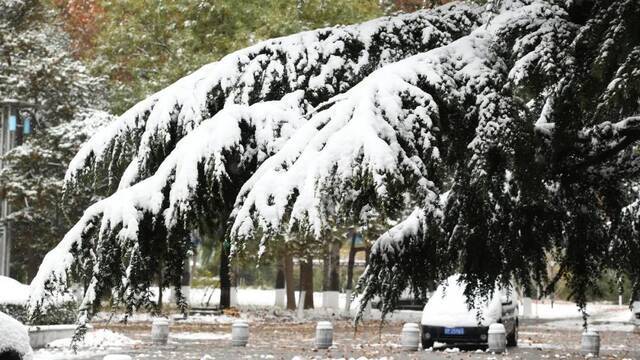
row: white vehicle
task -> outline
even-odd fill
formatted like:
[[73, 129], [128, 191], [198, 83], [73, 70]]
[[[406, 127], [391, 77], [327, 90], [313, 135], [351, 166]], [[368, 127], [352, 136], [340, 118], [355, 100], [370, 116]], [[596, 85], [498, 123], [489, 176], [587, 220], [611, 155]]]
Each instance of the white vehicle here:
[[632, 322], [637, 325], [640, 326], [640, 301], [634, 301], [632, 305]]
[[518, 308], [516, 295], [513, 289], [502, 289], [497, 287], [492, 298], [487, 301], [480, 299], [476, 299], [476, 309], [469, 309], [464, 292], [465, 287], [464, 283], [459, 283], [459, 276], [455, 275], [448, 278], [444, 283], [440, 285], [430, 298], [424, 308], [421, 322], [422, 328], [422, 344], [424, 349], [432, 347], [435, 342], [451, 344], [464, 344], [473, 343], [478, 344], [487, 343], [489, 325], [493, 323], [502, 323], [506, 330], [508, 346], [517, 346], [518, 334]]

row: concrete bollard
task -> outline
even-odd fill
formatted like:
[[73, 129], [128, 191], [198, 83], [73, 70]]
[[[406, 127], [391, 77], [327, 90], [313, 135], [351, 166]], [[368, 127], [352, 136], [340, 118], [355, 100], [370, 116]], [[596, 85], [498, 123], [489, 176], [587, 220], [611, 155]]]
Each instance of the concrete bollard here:
[[583, 332], [581, 342], [581, 351], [583, 355], [599, 356], [600, 344], [600, 337], [598, 332], [594, 330], [588, 330]]
[[249, 335], [249, 331], [248, 324], [245, 320], [238, 320], [233, 323], [232, 328], [232, 345], [240, 347], [241, 346], [246, 346], [248, 342]]
[[123, 354], [110, 354], [112, 355], [107, 355], [102, 359], [105, 360], [132, 360], [131, 356]]
[[420, 338], [420, 332], [419, 325], [415, 323], [407, 323], [403, 326], [402, 331], [401, 344], [403, 349], [406, 351], [417, 351], [419, 346]]
[[316, 330], [316, 347], [319, 349], [326, 349], [332, 346], [333, 332], [333, 328], [332, 324], [328, 321], [321, 321], [317, 323]]
[[489, 326], [488, 335], [488, 351], [496, 353], [501, 353], [505, 351], [506, 347], [506, 332], [503, 324], [498, 323], [494, 323]]
[[163, 345], [167, 344], [168, 340], [169, 332], [169, 323], [168, 319], [161, 318], [157, 318], [153, 320], [151, 331], [152, 343], [159, 345]]

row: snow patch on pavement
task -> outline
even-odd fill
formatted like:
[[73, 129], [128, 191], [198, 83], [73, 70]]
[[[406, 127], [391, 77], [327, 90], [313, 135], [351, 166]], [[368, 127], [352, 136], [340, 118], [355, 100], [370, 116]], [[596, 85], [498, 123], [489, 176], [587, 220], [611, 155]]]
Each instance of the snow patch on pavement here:
[[84, 339], [78, 343], [78, 351], [75, 353], [71, 347], [72, 338], [68, 338], [56, 340], [48, 344], [45, 348], [37, 350], [34, 355], [34, 359], [39, 360], [53, 360], [82, 359], [94, 357], [97, 355], [104, 355], [114, 350], [131, 348], [135, 345], [140, 344], [140, 341], [131, 339], [124, 335], [109, 330], [101, 329], [89, 332], [85, 335]]

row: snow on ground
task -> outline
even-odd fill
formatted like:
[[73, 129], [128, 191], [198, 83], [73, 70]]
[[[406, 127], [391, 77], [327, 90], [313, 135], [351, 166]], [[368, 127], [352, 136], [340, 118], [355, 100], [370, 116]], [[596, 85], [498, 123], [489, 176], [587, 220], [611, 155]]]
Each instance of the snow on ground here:
[[[550, 301], [541, 302], [535, 300], [532, 306], [532, 314], [531, 319], [552, 320], [545, 323], [541, 326], [556, 329], [574, 329], [582, 327], [582, 315], [577, 307], [574, 303], [563, 301], [555, 301], [552, 306]], [[630, 332], [634, 331], [634, 325], [630, 323], [632, 314], [628, 306], [603, 303], [588, 303], [587, 308], [589, 327], [595, 330], [602, 331], [619, 331]], [[522, 317], [522, 306], [520, 310]]]
[[[627, 304], [619, 305], [603, 302], [587, 303], [587, 310], [589, 327], [595, 330], [602, 331], [617, 331], [630, 332], [637, 331], [633, 324], [633, 315]], [[555, 301], [552, 305], [549, 300], [538, 301], [534, 300], [532, 304], [532, 313], [529, 319], [548, 320], [541, 326], [557, 329], [574, 329], [582, 327], [582, 315], [578, 308], [574, 303], [567, 301]], [[520, 309], [520, 316], [523, 317], [523, 308], [521, 304]]]
[[[365, 322], [356, 335], [353, 330], [351, 321], [343, 317], [340, 312], [327, 309], [304, 310], [304, 318], [298, 318], [297, 312], [260, 305], [242, 305], [240, 309], [240, 316], [249, 320], [251, 328], [251, 346], [241, 349], [230, 346], [230, 326], [215, 326], [232, 322], [238, 318], [226, 315], [203, 315], [191, 316], [185, 321], [174, 317], [168, 345], [161, 347], [150, 345], [150, 333], [148, 328], [137, 326], [130, 328], [117, 325], [111, 329], [126, 334], [125, 340], [116, 340], [120, 335], [106, 336], [109, 341], [100, 345], [92, 340], [89, 347], [86, 343], [75, 356], [66, 346], [70, 340], [61, 341], [62, 347], [41, 349], [36, 354], [36, 359], [102, 360], [105, 354], [125, 353], [135, 358], [176, 359], [213, 359], [270, 358], [272, 353], [276, 358], [291, 359], [297, 355], [304, 359], [338, 359], [346, 353], [370, 359], [379, 358], [383, 355], [404, 358], [400, 345], [400, 334], [403, 321], [419, 322], [421, 311], [398, 311], [393, 314], [393, 321], [384, 326], [381, 333], [377, 322]], [[548, 302], [538, 304], [538, 314], [549, 319], [530, 320], [521, 324], [521, 346], [510, 353], [511, 357], [529, 360], [545, 357], [557, 357], [574, 358], [579, 351], [581, 327], [579, 313], [567, 302], [556, 302], [553, 307]], [[602, 350], [619, 355], [636, 353], [637, 335], [629, 332], [622, 334], [603, 334]], [[312, 350], [315, 321], [320, 319], [334, 321], [334, 349], [325, 353], [319, 353]], [[438, 348], [423, 354], [425, 359], [460, 357], [464, 353], [464, 358], [487, 358], [487, 354], [481, 350], [477, 356], [475, 348], [460, 347], [456, 348]], [[602, 304], [591, 304], [592, 316], [602, 320], [614, 320], [622, 318], [619, 310], [628, 308]], [[558, 322], [576, 320], [576, 324], [566, 329], [558, 327]], [[134, 316], [138, 321], [152, 321], [147, 313]], [[372, 309], [369, 319], [379, 318], [379, 311]], [[199, 326], [202, 324], [217, 324], [213, 326]]]
[[128, 337], [110, 330], [100, 329], [99, 330], [91, 331], [87, 333], [82, 341], [78, 343], [78, 350], [75, 354], [71, 346], [72, 339], [68, 338], [56, 340], [50, 343], [44, 348], [36, 350], [34, 359], [39, 360], [51, 360], [82, 359], [94, 357], [100, 354], [104, 355], [122, 349], [128, 349], [140, 343], [138, 340], [133, 340]]
[[[581, 317], [582, 315], [575, 303], [566, 301], [556, 301], [552, 304], [549, 300], [539, 301], [535, 299], [532, 303], [532, 314], [531, 318], [542, 319], [563, 319], [577, 317]], [[597, 302], [599, 303], [589, 303], [587, 306], [587, 313], [594, 316], [597, 315], [607, 314], [612, 316], [620, 321], [628, 321], [631, 314], [627, 305], [618, 306], [620, 305]], [[520, 310], [522, 316], [522, 306], [521, 305]]]
[[[31, 290], [30, 285], [20, 283], [20, 282], [12, 278], [4, 276], [0, 276], [0, 299], [0, 305], [15, 305], [26, 306], [28, 302]], [[50, 299], [52, 305], [61, 304], [65, 302], [74, 301], [73, 295], [69, 293], [64, 293]]]
[[[174, 317], [173, 323], [184, 327], [177, 327], [175, 332], [171, 332], [168, 347], [161, 349], [148, 348], [148, 331], [129, 333], [125, 336], [108, 330], [98, 330], [88, 333], [76, 354], [69, 348], [70, 339], [59, 340], [52, 343], [46, 348], [35, 351], [35, 359], [59, 360], [102, 359], [103, 355], [118, 353], [157, 358], [178, 358], [187, 353], [203, 359], [240, 358], [229, 354], [236, 350], [223, 344], [230, 340], [230, 333], [214, 328], [206, 332], [188, 331], [190, 324], [230, 324], [239, 318], [227, 315], [204, 315], [194, 314], [184, 320]], [[552, 305], [549, 301], [533, 301], [532, 312], [533, 324], [525, 325], [521, 334], [521, 351], [547, 351], [551, 357], [560, 353], [575, 352], [579, 350], [579, 336], [582, 326], [581, 314], [573, 302], [557, 301]], [[275, 290], [239, 289], [240, 316], [259, 328], [260, 324], [290, 323], [296, 330], [317, 320], [344, 321], [343, 309], [345, 294], [340, 295], [340, 310], [322, 309], [322, 292], [314, 293], [317, 309], [305, 310], [303, 318], [299, 318], [297, 312], [272, 307], [275, 300]], [[630, 313], [628, 307], [601, 303], [591, 303], [587, 308], [593, 328], [603, 331], [624, 331], [632, 337], [633, 326], [628, 324]], [[361, 345], [353, 344], [354, 354], [367, 355], [365, 350], [392, 351], [399, 346], [399, 327], [391, 331], [387, 330], [384, 340], [365, 342]], [[301, 341], [305, 344], [312, 342], [312, 338], [305, 335], [301, 338], [289, 339], [290, 343], [279, 343], [278, 335], [262, 333], [274, 338], [260, 338], [271, 346], [260, 350], [279, 352], [282, 344], [293, 346]], [[395, 311], [388, 320], [397, 323], [405, 322], [420, 322], [422, 311]], [[610, 352], [632, 351], [635, 345], [626, 343], [605, 343], [601, 350]], [[150, 314], [140, 313], [132, 316], [128, 321], [148, 323], [153, 319]], [[206, 289], [192, 289], [190, 299], [194, 300], [203, 296]], [[438, 350], [444, 357], [456, 355], [455, 351], [468, 352], [452, 348]], [[376, 320], [380, 318], [380, 311], [372, 309], [366, 319]], [[573, 334], [573, 338], [556, 338], [559, 332]], [[103, 321], [110, 317], [109, 313], [100, 313], [96, 320]], [[342, 334], [340, 343], [349, 343]], [[294, 358], [295, 352], [283, 358]], [[211, 299], [218, 301], [215, 293]], [[225, 349], [221, 358], [220, 349]], [[253, 358], [259, 358], [258, 354], [253, 354]], [[355, 312], [353, 304], [351, 314]], [[216, 353], [211, 353], [213, 347]], [[297, 351], [288, 348], [290, 352]]]
[[[339, 293], [339, 309], [323, 308], [323, 292], [314, 292], [314, 299], [315, 309], [304, 310], [304, 319], [298, 319], [296, 311], [288, 311], [274, 307], [276, 295], [275, 289], [258, 289], [244, 288], [236, 290], [238, 303], [236, 306], [248, 311], [243, 311], [239, 316], [251, 323], [265, 322], [275, 318], [293, 321], [301, 321], [320, 320], [330, 318], [340, 318], [346, 315], [354, 317], [359, 308], [359, 296], [351, 302], [349, 314], [344, 312], [347, 295], [343, 293]], [[201, 288], [191, 288], [190, 293], [190, 303], [192, 307], [213, 307], [218, 305], [220, 296], [219, 289]], [[181, 319], [181, 315], [176, 315], [173, 319], [181, 323], [202, 324], [230, 324], [239, 318], [226, 315], [201, 315], [196, 313], [185, 319]], [[419, 322], [421, 317], [421, 311], [401, 310], [388, 315], [385, 320], [392, 321]], [[100, 312], [94, 316], [93, 321], [110, 322], [123, 320], [123, 316], [119, 314], [114, 315], [107, 312]], [[128, 323], [151, 322], [153, 317], [148, 313], [135, 313], [126, 319]], [[365, 313], [364, 319], [377, 320], [381, 318], [381, 312], [376, 309], [372, 309]], [[171, 294], [170, 290], [165, 290], [165, 294]], [[156, 288], [150, 288], [153, 292], [157, 293]], [[297, 300], [300, 292], [295, 292]], [[207, 299], [211, 300], [207, 305]]]
[[[121, 334], [116, 333], [110, 330], [102, 329], [88, 332], [82, 341], [78, 343], [78, 348], [97, 348], [120, 347], [131, 346], [139, 343], [139, 341], [133, 340]], [[56, 340], [48, 344], [47, 347], [52, 348], [67, 348], [71, 346], [71, 338], [67, 338]]]

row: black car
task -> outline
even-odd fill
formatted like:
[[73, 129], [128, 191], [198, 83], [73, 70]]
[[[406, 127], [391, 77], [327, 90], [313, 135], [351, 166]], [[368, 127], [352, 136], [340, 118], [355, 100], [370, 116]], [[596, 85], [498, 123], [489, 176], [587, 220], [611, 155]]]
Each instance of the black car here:
[[506, 330], [508, 346], [517, 346], [518, 334], [518, 307], [514, 291], [510, 289], [496, 288], [494, 295], [489, 301], [481, 302], [478, 309], [469, 310], [464, 292], [465, 285], [458, 281], [458, 276], [454, 275], [438, 287], [424, 307], [422, 321], [422, 343], [424, 350], [433, 346], [435, 342], [450, 344], [487, 344], [489, 325], [493, 323], [502, 323]]

